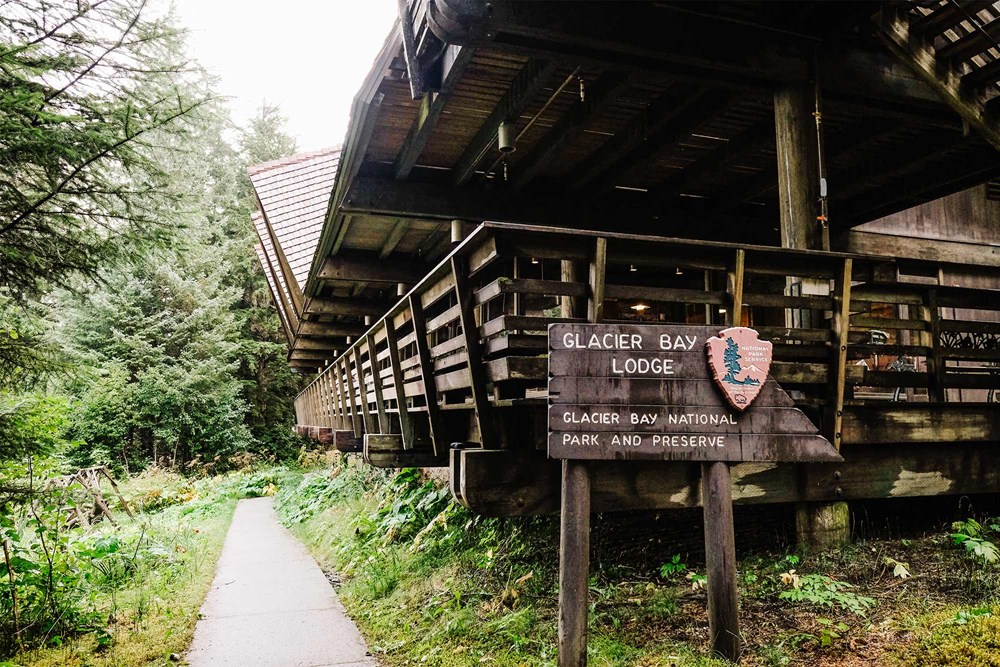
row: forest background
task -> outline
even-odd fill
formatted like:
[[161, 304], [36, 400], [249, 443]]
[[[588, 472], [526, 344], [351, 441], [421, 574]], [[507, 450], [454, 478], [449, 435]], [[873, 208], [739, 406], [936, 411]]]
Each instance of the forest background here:
[[106, 465], [117, 471], [138, 471], [152, 464], [179, 469], [225, 469], [238, 457], [286, 458], [302, 444], [292, 432], [292, 398], [302, 383], [285, 362], [286, 348], [253, 247], [256, 241], [249, 215], [254, 206], [246, 166], [295, 153], [295, 141], [282, 130], [283, 119], [276, 107], [264, 106], [247, 127], [235, 128], [210, 76], [185, 54], [184, 36], [171, 15], [143, 0], [99, 0], [89, 3], [13, 0], [0, 13], [0, 291], [0, 503], [25, 492], [33, 476], [49, 477], [87, 466]]

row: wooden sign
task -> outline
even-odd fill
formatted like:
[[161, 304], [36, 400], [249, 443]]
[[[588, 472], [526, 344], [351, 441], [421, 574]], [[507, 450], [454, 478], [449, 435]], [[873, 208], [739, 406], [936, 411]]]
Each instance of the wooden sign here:
[[702, 461], [702, 500], [704, 509], [710, 645], [714, 651], [735, 662], [740, 656], [736, 562], [729, 463], [740, 461], [843, 461], [839, 454], [769, 375], [773, 346], [750, 328], [671, 325], [554, 324], [549, 326], [549, 457], [564, 459], [561, 503], [559, 667], [585, 666], [588, 599], [590, 480], [587, 459]]
[[751, 329], [677, 325], [552, 324], [549, 328], [549, 457], [561, 459], [679, 460], [688, 461], [842, 461], [841, 456], [769, 376], [772, 346]]

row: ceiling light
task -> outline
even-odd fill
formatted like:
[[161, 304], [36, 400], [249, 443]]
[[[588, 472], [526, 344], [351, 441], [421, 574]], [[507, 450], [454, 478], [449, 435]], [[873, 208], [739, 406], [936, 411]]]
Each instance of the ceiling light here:
[[681, 276], [683, 275], [683, 272], [681, 268], [677, 268], [674, 275]]
[[631, 305], [631, 309], [641, 313], [649, 308], [650, 306], [646, 304], [639, 303], [632, 306]]
[[636, 272], [637, 270], [637, 269], [634, 264], [631, 264], [629, 269], [631, 273], [632, 272]]
[[533, 257], [531, 259], [531, 264], [537, 265], [538, 263], [539, 265], [539, 261], [537, 258]]

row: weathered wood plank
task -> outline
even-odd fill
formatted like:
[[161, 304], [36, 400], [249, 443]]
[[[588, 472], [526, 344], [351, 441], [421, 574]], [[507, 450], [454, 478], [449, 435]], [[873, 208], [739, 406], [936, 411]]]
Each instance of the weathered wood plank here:
[[420, 371], [432, 444], [435, 454], [443, 454], [447, 447], [444, 436], [438, 401], [437, 389], [435, 382], [435, 371], [428, 346], [426, 323], [422, 304], [419, 297], [411, 293], [409, 300]]
[[558, 623], [559, 667], [585, 667], [587, 663], [587, 641], [589, 581], [591, 488], [588, 464], [580, 461], [564, 461], [562, 467], [560, 519], [559, 580], [559, 614]]
[[464, 257], [452, 256], [451, 262], [463, 336], [467, 353], [468, 369], [476, 418], [483, 448], [493, 449], [499, 446], [493, 419], [493, 414], [487, 390], [487, 372], [484, 366], [473, 302], [472, 287], [468, 277], [468, 263]]
[[843, 428], [843, 442], [858, 444], [941, 442], [957, 443], [963, 442], [1000, 442], [1000, 411], [993, 404], [970, 404], [938, 403], [895, 407], [883, 406], [849, 406], [845, 408]]
[[474, 299], [477, 306], [503, 294], [532, 294], [539, 295], [585, 297], [588, 291], [588, 286], [583, 283], [571, 283], [559, 281], [500, 277], [475, 292]]
[[595, 460], [649, 461], [681, 461], [774, 462], [814, 461], [835, 462], [841, 460], [827, 440], [820, 435], [752, 434], [733, 434], [715, 435], [695, 432], [663, 434], [637, 433], [604, 433], [603, 432], [550, 433], [548, 437], [549, 457], [556, 458]]
[[546, 81], [556, 69], [556, 62], [537, 59], [530, 59], [522, 68], [514, 78], [504, 95], [493, 109], [473, 138], [468, 142], [454, 169], [454, 184], [460, 185], [468, 181], [475, 172], [476, 167], [492, 146], [497, 137], [498, 127], [503, 121], [515, 121], [526, 106], [532, 101]]
[[[402, 444], [405, 449], [412, 449], [414, 445], [414, 434], [413, 425], [407, 409], [406, 390], [400, 360], [398, 341], [394, 323], [392, 317], [386, 317], [385, 322], [385, 331], [391, 374], [393, 381], [392, 394], [397, 403], [396, 413], [400, 423]], [[384, 392], [388, 398], [389, 392]]]
[[367, 384], [364, 376], [364, 372], [359, 344], [353, 345], [353, 354], [354, 362], [357, 374], [358, 386], [358, 399], [360, 403], [363, 419], [365, 433], [371, 433], [375, 431], [375, 427], [368, 402]]
[[604, 317], [604, 304], [606, 293], [606, 272], [608, 248], [608, 242], [606, 237], [598, 237], [594, 240], [593, 253], [590, 258], [589, 277], [588, 321], [592, 323], [600, 323]]
[[390, 431], [390, 423], [384, 396], [382, 375], [378, 368], [377, 349], [374, 334], [368, 333], [366, 337], [372, 374], [373, 387], [378, 423], [378, 432], [382, 434], [388, 434]]
[[334, 433], [334, 446], [338, 451], [346, 453], [359, 453], [363, 451], [363, 440], [357, 437], [352, 430], [336, 430]]
[[317, 280], [324, 281], [340, 280], [347, 281], [360, 281], [382, 283], [415, 283], [424, 277], [431, 267], [423, 263], [396, 259], [389, 261], [378, 261], [368, 257], [356, 257], [339, 256], [326, 258], [323, 263], [317, 276]]
[[367, 434], [364, 438], [364, 460], [373, 467], [394, 469], [412, 467], [442, 467], [448, 465], [448, 453], [447, 448], [442, 455], [436, 454], [428, 445], [404, 450], [402, 436], [394, 434]]
[[[635, 404], [671, 406], [679, 404], [682, 399], [696, 405], [712, 408], [727, 408], [728, 404], [712, 380], [676, 379], [596, 378], [555, 377], [549, 380], [549, 396], [552, 403], [626, 405], [630, 397]], [[773, 379], [768, 379], [763, 385], [754, 403], [754, 408], [781, 407], [794, 407], [794, 403]]]
[[[845, 463], [782, 464], [778, 463], [743, 463], [732, 466], [733, 501], [738, 504], [760, 504], [984, 493], [995, 493], [1000, 486], [1000, 466], [996, 465], [998, 447], [993, 443], [947, 443], [912, 445], [853, 445], [845, 443], [841, 451]], [[463, 450], [461, 454], [461, 494], [455, 494], [469, 509], [488, 516], [504, 516], [556, 513], [559, 507], [560, 462], [547, 459], [544, 452]], [[649, 462], [640, 465], [618, 461], [591, 461], [592, 511], [601, 512], [696, 507], [701, 504], [699, 463]]]
[[732, 488], [729, 465], [721, 462], [702, 464], [702, 497], [704, 501], [704, 521], [709, 629], [709, 645], [712, 651], [733, 662], [738, 661], [741, 653], [741, 642], [738, 617], [738, 596], [736, 580], [737, 573], [733, 516]]

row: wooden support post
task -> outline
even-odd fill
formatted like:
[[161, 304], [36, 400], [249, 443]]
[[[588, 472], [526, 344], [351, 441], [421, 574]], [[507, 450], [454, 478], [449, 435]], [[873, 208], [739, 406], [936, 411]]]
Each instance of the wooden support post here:
[[475, 317], [472, 289], [468, 277], [468, 266], [466, 258], [453, 254], [451, 262], [457, 300], [460, 307], [460, 319], [467, 355], [473, 401], [482, 446], [485, 450], [499, 448], [487, 386], [487, 376], [481, 349], [478, 326]]
[[404, 449], [408, 450], [414, 448], [414, 429], [407, 408], [404, 383], [399, 353], [398, 340], [393, 320], [391, 314], [385, 318], [386, 340], [393, 380], [393, 385], [396, 393], [397, 409]]
[[588, 597], [589, 585], [590, 515], [591, 492], [589, 470], [584, 461], [564, 460], [562, 464], [561, 502], [560, 513], [560, 571], [559, 576], [558, 667], [584, 667], [587, 663], [587, 631], [589, 607]]
[[929, 378], [928, 391], [929, 400], [933, 402], [942, 402], [946, 400], [945, 379], [945, 362], [940, 358], [941, 348], [941, 320], [936, 289], [930, 289], [928, 293], [927, 308], [929, 319], [931, 355], [926, 360]]
[[[576, 297], [564, 296], [560, 300], [561, 316], [565, 318], [571, 318], [581, 316], [580, 300]], [[579, 278], [576, 264], [571, 260], [561, 260], [560, 264], [561, 272], [560, 278], [562, 282], [573, 283], [577, 282]]]
[[730, 309], [726, 319], [730, 326], [741, 326], [742, 322], [743, 299], [745, 268], [745, 250], [741, 249], [737, 249], [735, 255], [733, 271], [728, 272], [727, 289], [730, 298], [729, 302]]
[[357, 372], [359, 390], [365, 433], [374, 433], [374, 425], [367, 398], [367, 385], [364, 374], [359, 340], [359, 343], [354, 345], [353, 350], [354, 360]]
[[354, 431], [355, 437], [359, 438], [363, 435], [360, 417], [355, 403], [351, 376], [349, 359], [346, 354], [342, 358], [339, 367], [339, 371], [343, 378], [343, 384], [344, 394], [350, 420], [350, 428]]
[[347, 408], [347, 400], [344, 382], [340, 370], [339, 364], [334, 364], [329, 367], [331, 373], [335, 375], [336, 381], [340, 412], [340, 425], [342, 430], [351, 430], [351, 425], [349, 419]]
[[[814, 114], [815, 108], [815, 91], [809, 83], [790, 83], [779, 85], [774, 94], [774, 107], [778, 171], [779, 209], [782, 248], [821, 250], [828, 247], [829, 241], [825, 228], [818, 219], [819, 169], [819, 155]], [[797, 509], [798, 542], [803, 545], [823, 548], [849, 540], [849, 524], [846, 503], [830, 504], [801, 504]], [[789, 290], [794, 282], [799, 282], [803, 294], [819, 292], [819, 285], [812, 281], [789, 278]], [[813, 327], [818, 326], [803, 316], [800, 326]], [[788, 325], [795, 326], [794, 318], [789, 316]]]
[[[518, 292], [514, 292], [512, 296], [513, 315], [520, 316], [524, 314], [523, 301], [522, 295]], [[521, 267], [521, 258], [515, 256], [513, 259], [513, 278], [516, 280], [524, 277]]]
[[740, 658], [741, 647], [738, 617], [738, 596], [736, 582], [736, 563], [730, 467], [724, 462], [702, 463], [702, 497], [704, 520], [710, 647], [712, 651], [731, 661], [736, 661]]
[[590, 263], [589, 280], [591, 296], [588, 305], [588, 321], [592, 323], [598, 323], [603, 319], [607, 250], [607, 239], [599, 236], [596, 240], [594, 255]]
[[813, 113], [815, 109], [813, 91], [808, 83], [790, 83], [780, 85], [774, 92], [774, 110], [777, 153], [780, 226], [782, 247], [801, 249], [823, 249], [823, 229], [817, 219], [819, 159]]
[[334, 388], [331, 375], [327, 369], [322, 376], [326, 387], [327, 398], [326, 403], [328, 411], [328, 425], [332, 430], [337, 428], [335, 412], [335, 397]]
[[424, 390], [424, 394], [433, 450], [436, 455], [444, 454], [447, 450], [448, 443], [444, 441], [438, 397], [433, 364], [430, 354], [427, 337], [426, 320], [419, 294], [409, 294], [409, 303], [420, 372]]
[[850, 327], [850, 314], [851, 284], [853, 269], [853, 259], [844, 258], [841, 273], [836, 277], [834, 296], [834, 309], [831, 324], [835, 348], [832, 356], [830, 374], [834, 381], [829, 384], [830, 393], [828, 397], [827, 416], [828, 432], [823, 435], [839, 450], [841, 446], [844, 402], [845, 398], [847, 363], [847, 350]]
[[[741, 650], [738, 611], [738, 597], [730, 465], [725, 462], [708, 462], [701, 465], [706, 560], [710, 649], [729, 660], [738, 661]], [[745, 269], [745, 251], [737, 248], [732, 268], [727, 274], [727, 287], [730, 307], [724, 320], [728, 326], [741, 326]]]
[[[558, 667], [584, 667], [587, 663], [587, 631], [589, 608], [589, 568], [591, 491], [590, 470], [586, 461], [564, 460], [562, 466], [560, 517], [560, 571], [559, 578]], [[598, 237], [589, 272], [590, 296], [588, 303], [588, 318], [591, 323], [599, 323], [603, 316], [607, 250], [607, 238]]]
[[376, 340], [373, 333], [369, 332], [366, 336], [366, 339], [373, 381], [379, 433], [384, 434], [390, 433], [390, 424], [383, 394], [383, 384], [381, 374], [378, 365]]

